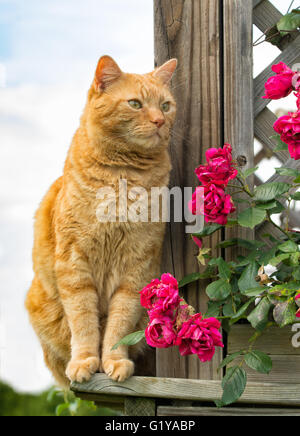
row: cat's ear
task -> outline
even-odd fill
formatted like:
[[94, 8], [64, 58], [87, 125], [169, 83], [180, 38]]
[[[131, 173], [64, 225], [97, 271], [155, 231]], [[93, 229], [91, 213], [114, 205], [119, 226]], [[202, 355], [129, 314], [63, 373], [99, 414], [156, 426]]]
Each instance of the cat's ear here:
[[164, 84], [168, 85], [170, 82], [177, 67], [178, 62], [177, 59], [171, 59], [161, 66], [156, 69], [152, 74], [155, 77], [161, 80]]
[[99, 60], [95, 76], [94, 84], [96, 91], [100, 92], [104, 90], [120, 78], [122, 74], [121, 70], [115, 61], [109, 56], [103, 56]]

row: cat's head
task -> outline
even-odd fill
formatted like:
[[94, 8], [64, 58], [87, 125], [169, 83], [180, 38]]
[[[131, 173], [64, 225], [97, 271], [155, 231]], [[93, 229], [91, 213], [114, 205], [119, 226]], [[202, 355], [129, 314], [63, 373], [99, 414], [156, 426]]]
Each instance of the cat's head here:
[[176, 104], [169, 87], [170, 82], [177, 65], [177, 59], [172, 59], [149, 74], [141, 75], [124, 73], [110, 56], [104, 56], [99, 60], [93, 84], [89, 93], [86, 115], [89, 129], [93, 136], [99, 137], [104, 136], [112, 141], [117, 143], [122, 142], [134, 149], [153, 149], [164, 146], [168, 143], [171, 128], [175, 120]]

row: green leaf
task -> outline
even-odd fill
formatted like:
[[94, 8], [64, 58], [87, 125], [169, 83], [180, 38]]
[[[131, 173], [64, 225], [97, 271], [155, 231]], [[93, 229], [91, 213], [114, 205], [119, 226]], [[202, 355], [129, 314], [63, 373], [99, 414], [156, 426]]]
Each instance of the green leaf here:
[[224, 248], [226, 248], [234, 246], [239, 246], [248, 250], [253, 250], [258, 249], [265, 245], [264, 243], [260, 241], [248, 240], [240, 238], [232, 238], [234, 239], [227, 240], [222, 242], [217, 245], [217, 247]]
[[246, 209], [238, 215], [238, 223], [243, 227], [254, 229], [257, 225], [261, 223], [266, 219], [267, 215], [265, 210], [263, 210], [253, 207]]
[[281, 263], [283, 261], [289, 258], [290, 256], [290, 254], [282, 254], [273, 258], [269, 261], [269, 264], [275, 267]]
[[206, 288], [206, 292], [209, 298], [214, 301], [220, 301], [224, 300], [230, 295], [231, 291], [231, 286], [228, 282], [228, 281], [224, 279], [220, 279], [220, 280], [213, 282]]
[[276, 256], [277, 251], [277, 247], [275, 246], [273, 247], [267, 251], [261, 253], [260, 257], [259, 255], [259, 260], [258, 260], [261, 265], [265, 265], [265, 266], [269, 264], [270, 260]]
[[211, 224], [211, 225], [204, 227], [204, 229], [199, 233], [194, 234], [192, 235], [200, 238], [205, 237], [206, 237], [211, 235], [222, 228], [223, 228], [223, 226], [218, 224]]
[[123, 339], [113, 346], [112, 351], [117, 349], [119, 346], [124, 345], [131, 346], [136, 344], [143, 340], [145, 336], [145, 332], [143, 329], [142, 331], [138, 331], [129, 335], [128, 335], [125, 337]]
[[229, 266], [224, 260], [224, 259], [220, 257], [220, 258], [217, 259], [217, 263], [219, 271], [219, 277], [222, 279], [229, 280], [232, 274]]
[[293, 276], [296, 280], [300, 280], [300, 267], [297, 267], [293, 272]]
[[218, 369], [222, 369], [238, 357], [243, 354], [243, 352], [242, 350], [240, 351], [227, 356], [222, 362], [219, 366]]
[[293, 177], [294, 178], [299, 176], [300, 175], [298, 170], [290, 168], [282, 167], [275, 169], [277, 174], [281, 175], [282, 176], [289, 177]]
[[65, 410], [69, 410], [70, 406], [70, 403], [65, 403], [58, 405], [55, 412], [56, 416], [61, 416], [62, 414]]
[[258, 306], [254, 309], [248, 317], [247, 319], [251, 324], [254, 329], [261, 331], [263, 331], [266, 326], [268, 322], [268, 318], [269, 312], [271, 308], [273, 305], [272, 304], [267, 297], [266, 297], [261, 300], [261, 301]]
[[242, 293], [252, 288], [256, 288], [257, 286], [257, 281], [255, 280], [258, 274], [259, 266], [257, 262], [253, 261], [245, 268], [238, 282], [238, 284], [239, 288]]
[[294, 183], [298, 183], [296, 184], [300, 183], [300, 174], [294, 181]]
[[240, 308], [235, 315], [232, 316], [232, 319], [236, 319], [239, 318], [244, 315], [250, 305], [255, 301], [255, 297], [253, 297]]
[[259, 166], [254, 167], [256, 168], [251, 168], [244, 171], [242, 173], [245, 179], [246, 179], [253, 174], [259, 169]]
[[278, 201], [276, 201], [276, 207], [273, 208], [269, 210], [269, 214], [271, 215], [278, 214], [282, 213], [285, 209], [285, 207]]
[[227, 317], [232, 317], [234, 315], [233, 304], [231, 298], [230, 301], [226, 304], [223, 306], [223, 315]]
[[275, 321], [280, 327], [284, 327], [288, 325], [293, 323], [295, 321], [296, 317], [295, 317], [297, 309], [294, 299], [285, 302], [281, 302], [276, 305], [273, 311], [273, 316]]
[[208, 308], [204, 316], [202, 317], [205, 319], [212, 317], [216, 317], [220, 315], [220, 311], [221, 303], [219, 302], [215, 302], [209, 301], [208, 304]]
[[252, 369], [261, 373], [265, 374], [269, 374], [272, 369], [272, 360], [269, 356], [264, 353], [260, 351], [251, 351], [245, 355], [245, 361], [248, 366]]
[[274, 209], [277, 205], [276, 201], [270, 201], [272, 202], [264, 203], [260, 203], [256, 205], [256, 208], [260, 209], [269, 210]]
[[237, 401], [241, 397], [244, 392], [246, 385], [247, 381], [247, 377], [246, 373], [244, 369], [237, 366], [228, 369], [225, 376], [222, 381], [223, 395], [221, 400], [224, 405], [228, 405], [233, 403]]
[[189, 284], [199, 280], [205, 280], [212, 277], [214, 274], [212, 270], [208, 269], [203, 273], [193, 273], [183, 278], [179, 283], [179, 288], [181, 288]]
[[261, 287], [258, 287], [246, 290], [247, 291], [243, 291], [243, 295], [247, 296], [248, 297], [258, 297], [260, 295], [264, 292], [266, 288], [259, 286]]
[[292, 241], [288, 241], [284, 243], [280, 245], [279, 245], [278, 249], [283, 252], [286, 253], [293, 253], [298, 251], [298, 245]]
[[257, 187], [254, 192], [255, 197], [254, 198], [256, 201], [264, 203], [277, 199], [285, 193], [288, 192], [291, 187], [291, 185], [286, 183], [276, 182], [271, 182], [273, 183], [269, 183], [263, 184]]
[[277, 28], [281, 33], [283, 36], [287, 34], [286, 30], [287, 31], [293, 31], [300, 27], [300, 16], [297, 10], [292, 12], [282, 17], [278, 23], [277, 24]]
[[300, 191], [296, 193], [292, 195], [291, 194], [291, 198], [296, 201], [300, 201]]

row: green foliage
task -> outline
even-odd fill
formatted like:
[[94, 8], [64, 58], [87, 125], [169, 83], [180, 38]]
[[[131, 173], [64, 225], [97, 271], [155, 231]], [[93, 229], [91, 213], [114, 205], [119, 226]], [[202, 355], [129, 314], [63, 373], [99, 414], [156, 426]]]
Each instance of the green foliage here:
[[247, 375], [244, 369], [239, 366], [233, 366], [228, 369], [222, 381], [223, 395], [221, 401], [221, 405], [228, 405], [233, 403], [237, 401], [241, 397], [244, 392], [246, 386], [247, 380]]
[[116, 350], [119, 346], [124, 345], [131, 346], [135, 345], [141, 341], [145, 338], [145, 332], [143, 329], [142, 331], [138, 331], [126, 336], [116, 344], [114, 346], [112, 349], [112, 350]]
[[272, 369], [272, 361], [270, 357], [264, 353], [260, 351], [251, 351], [247, 353], [246, 353], [244, 357], [245, 361], [246, 364], [252, 369], [261, 373], [265, 374], [269, 374]]
[[93, 403], [80, 400], [75, 398], [74, 394], [70, 393], [66, 394], [57, 388], [54, 388], [38, 395], [17, 393], [15, 390], [6, 384], [0, 382], [0, 416], [28, 416], [30, 417], [37, 416], [115, 416], [119, 414], [108, 408], [96, 408]]
[[290, 13], [282, 17], [280, 20], [277, 24], [277, 28], [283, 37], [284, 36], [290, 31], [293, 31], [300, 27], [300, 11], [296, 9], [297, 10], [294, 10]]
[[[266, 220], [282, 234], [276, 239], [270, 234], [265, 234], [261, 241], [236, 238], [223, 241], [217, 245], [224, 250], [234, 247], [243, 249], [243, 255], [237, 255], [235, 261], [227, 262], [223, 258], [210, 258], [206, 271], [185, 278], [181, 283], [186, 283], [206, 277], [213, 277], [214, 281], [207, 286], [206, 292], [210, 300], [205, 317], [213, 316], [222, 320], [222, 327], [230, 335], [230, 327], [241, 320], [249, 322], [255, 331], [253, 338], [245, 345], [245, 349], [226, 357], [219, 368], [226, 368], [226, 374], [223, 380], [223, 398], [215, 403], [220, 407], [236, 402], [244, 391], [247, 379], [244, 365], [264, 374], [268, 374], [272, 368], [272, 362], [270, 357], [260, 351], [253, 350], [253, 345], [260, 335], [272, 325], [276, 325], [280, 328], [297, 322], [296, 313], [299, 309], [294, 299], [300, 292], [300, 234], [288, 230], [289, 226], [284, 229], [274, 223], [271, 217], [284, 211], [286, 202], [300, 201], [300, 193], [294, 190], [300, 182], [299, 171], [288, 168], [280, 168], [276, 170], [279, 176], [293, 178], [293, 184], [282, 182], [265, 183], [251, 192], [245, 180], [257, 170], [257, 167], [243, 172], [239, 170], [239, 176], [243, 191], [248, 195], [249, 206], [239, 214], [237, 220], [229, 224], [253, 229]], [[200, 236], [207, 236], [220, 229], [220, 225], [211, 225], [204, 229]], [[268, 276], [266, 272], [266, 266], [272, 266], [276, 270]], [[235, 359], [238, 359], [238, 365], [231, 366]]]
[[266, 219], [267, 215], [265, 210], [259, 208], [253, 207], [246, 209], [241, 213], [239, 214], [238, 219], [238, 223], [243, 227], [247, 227], [252, 229], [256, 226], [261, 223]]

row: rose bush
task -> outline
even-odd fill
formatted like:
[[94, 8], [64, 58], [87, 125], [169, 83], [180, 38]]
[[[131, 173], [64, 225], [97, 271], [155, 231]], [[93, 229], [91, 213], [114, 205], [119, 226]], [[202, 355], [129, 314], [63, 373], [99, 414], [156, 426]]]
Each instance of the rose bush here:
[[300, 111], [299, 113], [300, 105], [300, 77], [299, 73], [292, 70], [281, 61], [279, 64], [273, 66], [272, 69], [277, 75], [270, 78], [265, 85], [266, 89], [266, 95], [261, 98], [270, 99], [279, 99], [284, 98], [291, 94], [293, 90], [298, 91], [294, 94], [297, 98], [296, 103], [298, 110], [294, 113], [290, 113], [287, 115], [281, 117], [274, 123], [274, 129], [278, 135], [280, 149], [282, 149], [282, 144], [286, 144], [288, 150], [292, 158], [296, 160], [300, 160]]
[[[178, 347], [178, 351], [183, 356], [194, 354], [203, 362], [211, 360], [215, 352], [215, 347], [223, 347], [220, 326], [229, 334], [232, 326], [242, 320], [252, 326], [254, 333], [252, 337], [242, 350], [225, 357], [219, 368], [226, 368], [226, 373], [222, 381], [223, 393], [222, 399], [215, 402], [219, 407], [236, 402], [245, 390], [247, 379], [245, 366], [267, 375], [272, 370], [272, 362], [269, 356], [259, 350], [254, 349], [255, 341], [271, 326], [285, 327], [299, 321], [300, 315], [300, 232], [292, 228], [289, 222], [289, 210], [294, 203], [300, 200], [300, 170], [282, 167], [276, 170], [279, 176], [284, 176], [285, 180], [261, 184], [254, 189], [249, 180], [258, 169], [258, 167], [242, 171], [232, 157], [232, 147], [226, 143], [223, 149], [211, 148], [206, 154], [207, 163], [198, 167], [195, 172], [201, 184], [196, 188], [189, 206], [193, 214], [203, 214], [208, 225], [199, 233], [192, 235], [193, 240], [200, 250], [198, 260], [206, 269], [183, 278], [179, 283], [172, 275], [166, 274], [159, 279], [154, 280], [141, 291], [141, 304], [148, 310], [149, 324], [146, 330], [129, 336], [119, 343], [132, 345], [145, 337], [150, 346], [160, 348]], [[267, 222], [276, 232], [276, 238], [271, 234], [264, 234], [259, 241], [236, 238], [221, 241], [217, 246], [224, 251], [235, 248], [237, 253], [236, 259], [226, 262], [226, 256], [215, 258], [211, 256], [209, 248], [205, 248], [205, 238], [223, 230], [226, 226], [252, 229]], [[299, 159], [299, 111], [280, 118], [274, 127], [294, 159]], [[211, 279], [211, 283], [206, 288], [206, 293], [209, 299], [206, 314], [196, 313], [179, 295], [179, 289], [195, 281]], [[282, 77], [294, 83], [291, 71], [283, 63], [272, 68], [277, 74], [277, 82], [270, 80], [267, 89], [268, 95], [279, 96], [292, 92], [288, 81], [284, 82]], [[228, 223], [228, 215], [235, 212], [233, 200], [226, 190], [231, 180], [240, 196], [234, 201], [243, 201], [244, 209]], [[273, 217], [286, 211], [284, 227], [279, 226]], [[278, 93], [271, 87], [275, 82], [279, 88]], [[299, 109], [300, 91], [297, 95]], [[243, 250], [242, 254], [237, 250], [240, 246]], [[245, 196], [240, 198], [241, 191]], [[200, 200], [204, 198], [204, 205]]]

